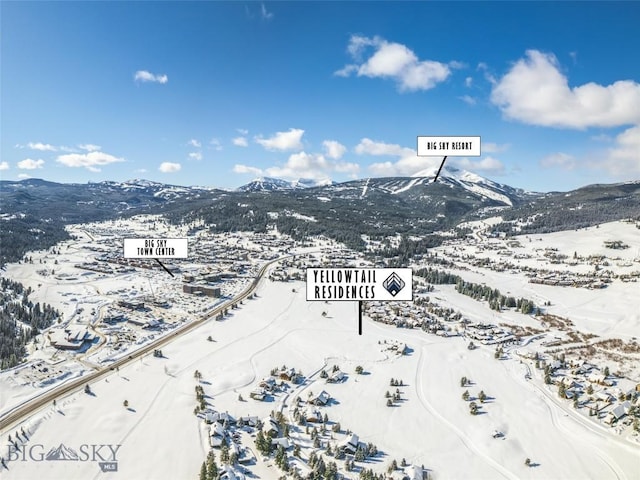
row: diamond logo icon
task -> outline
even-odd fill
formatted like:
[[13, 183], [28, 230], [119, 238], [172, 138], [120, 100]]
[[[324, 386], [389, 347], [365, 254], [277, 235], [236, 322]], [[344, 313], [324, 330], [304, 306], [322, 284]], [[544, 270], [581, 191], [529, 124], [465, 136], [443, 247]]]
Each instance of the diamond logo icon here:
[[405, 282], [394, 272], [386, 278], [383, 284], [384, 288], [394, 297], [404, 288]]

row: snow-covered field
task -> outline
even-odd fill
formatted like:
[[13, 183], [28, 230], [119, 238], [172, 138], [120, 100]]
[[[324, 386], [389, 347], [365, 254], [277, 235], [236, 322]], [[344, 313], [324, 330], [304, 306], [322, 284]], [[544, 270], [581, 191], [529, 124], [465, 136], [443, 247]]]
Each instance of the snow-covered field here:
[[[624, 440], [557, 403], [541, 384], [524, 378], [526, 370], [516, 359], [495, 360], [491, 349], [468, 350], [465, 341], [434, 336], [418, 331], [391, 327], [365, 320], [362, 337], [357, 334], [357, 304], [348, 302], [325, 304], [305, 301], [303, 284], [262, 281], [256, 299], [246, 302], [223, 322], [211, 321], [162, 348], [165, 358], [148, 356], [90, 386], [94, 394], [74, 393], [30, 417], [23, 425], [30, 438], [22, 450], [45, 453], [61, 444], [79, 451], [82, 445], [121, 445], [116, 454], [118, 472], [102, 473], [96, 461], [11, 461], [2, 473], [2, 480], [29, 479], [196, 479], [207, 450], [207, 436], [193, 410], [196, 403], [194, 370], [202, 372], [205, 391], [215, 409], [236, 416], [249, 414], [263, 417], [284, 406], [277, 397], [275, 402], [238, 401], [239, 393], [247, 400], [257, 381], [282, 364], [299, 369], [313, 381], [302, 390], [326, 390], [337, 400], [324, 409], [330, 419], [357, 433], [363, 442], [373, 442], [384, 455], [367, 466], [383, 472], [392, 458], [426, 466], [435, 479], [555, 478], [570, 479], [639, 478], [640, 447]], [[460, 377], [471, 378], [473, 385], [466, 387], [473, 398], [482, 389], [490, 397], [476, 417], [469, 414], [468, 403], [461, 399]], [[345, 383], [329, 385], [318, 378], [317, 371], [337, 363], [349, 376]], [[406, 386], [400, 388], [404, 401], [387, 408], [384, 396], [392, 377], [402, 379]], [[407, 356], [395, 357], [381, 351], [380, 342], [396, 339], [406, 343], [411, 350]], [[259, 459], [253, 473], [262, 478], [277, 478], [283, 473]], [[504, 438], [493, 439], [494, 428], [504, 432]], [[356, 364], [364, 366], [364, 375], [354, 374]], [[99, 452], [110, 459], [107, 446]], [[523, 464], [529, 457], [534, 467]]]
[[[574, 253], [584, 259], [590, 256], [602, 255], [607, 257], [609, 265], [601, 267], [601, 270], [610, 270], [617, 275], [640, 271], [640, 232], [633, 223], [611, 222], [597, 227], [538, 235], [523, 235], [505, 239], [489, 239], [477, 234], [479, 239], [476, 247], [461, 241], [455, 246], [439, 247], [434, 251], [458, 254], [462, 252], [497, 263], [507, 261], [515, 266], [566, 272], [594, 272], [594, 267], [585, 260], [574, 266], [569, 264], [573, 259]], [[637, 307], [640, 294], [640, 281], [626, 283], [616, 279], [605, 288], [596, 290], [582, 288], [553, 286], [531, 283], [524, 273], [513, 273], [508, 268], [503, 271], [474, 267], [469, 270], [453, 270], [466, 280], [496, 288], [506, 295], [528, 298], [541, 305], [548, 301], [552, 304], [546, 309], [549, 313], [570, 318], [579, 330], [600, 336], [627, 339], [640, 336], [640, 312]], [[569, 263], [553, 264], [543, 254], [546, 249], [557, 249], [557, 253], [567, 255]], [[469, 222], [467, 226], [480, 232], [498, 221], [500, 216], [481, 221]], [[605, 247], [604, 242], [621, 240], [628, 248], [616, 250]], [[501, 257], [500, 252], [507, 250], [529, 258]], [[510, 242], [519, 242], [518, 246], [508, 247]], [[478, 246], [485, 246], [484, 251], [478, 252]]]

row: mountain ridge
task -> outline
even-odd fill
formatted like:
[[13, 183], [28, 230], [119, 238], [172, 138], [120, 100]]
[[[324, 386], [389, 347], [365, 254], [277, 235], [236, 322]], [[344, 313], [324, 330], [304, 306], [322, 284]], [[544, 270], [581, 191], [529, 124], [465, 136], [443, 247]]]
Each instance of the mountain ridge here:
[[246, 231], [265, 232], [273, 228], [299, 239], [314, 235], [325, 235], [356, 249], [366, 249], [363, 236], [383, 242], [390, 237], [420, 238], [420, 250], [436, 245], [464, 222], [499, 214], [504, 221], [494, 229], [504, 233], [539, 233], [577, 228], [625, 218], [640, 218], [640, 181], [603, 185], [591, 185], [567, 192], [534, 193], [449, 169], [435, 183], [432, 177], [394, 177], [361, 179], [327, 185], [252, 191], [225, 190], [206, 187], [184, 187], [137, 179], [124, 182], [103, 182], [83, 184], [65, 184], [30, 178], [19, 182], [0, 180], [0, 264], [20, 260], [28, 250], [47, 248], [68, 237], [65, 225], [101, 221], [141, 214], [163, 215], [172, 223], [199, 225], [215, 232]]

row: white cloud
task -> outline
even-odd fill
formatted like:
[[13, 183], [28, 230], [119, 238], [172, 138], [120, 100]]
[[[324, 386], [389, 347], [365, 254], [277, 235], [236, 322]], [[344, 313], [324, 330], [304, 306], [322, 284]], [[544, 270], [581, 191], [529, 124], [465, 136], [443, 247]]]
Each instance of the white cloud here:
[[187, 145], [197, 148], [200, 148], [201, 146], [201, 142], [195, 139], [190, 139], [187, 143]]
[[233, 139], [232, 142], [235, 146], [246, 147], [248, 146], [248, 142], [247, 138], [243, 137], [237, 137]]
[[363, 138], [358, 145], [354, 149], [357, 154], [364, 154], [380, 156], [380, 155], [397, 156], [406, 156], [415, 154], [415, 150], [395, 144], [390, 144], [372, 140], [368, 138]]
[[27, 174], [22, 173], [18, 175], [18, 178], [23, 179], [27, 179], [32, 178], [31, 176]]
[[168, 76], [165, 74], [154, 74], [148, 71], [144, 70], [140, 70], [135, 72], [134, 77], [135, 82], [152, 82], [156, 83], [165, 84], [168, 82]]
[[292, 150], [301, 150], [303, 147], [301, 140], [305, 130], [292, 128], [285, 132], [278, 132], [270, 138], [264, 139], [261, 137], [255, 137], [255, 141], [266, 149], [271, 150], [285, 151]]
[[554, 54], [546, 54], [536, 50], [528, 50], [525, 57], [517, 61], [510, 70], [493, 88], [491, 95], [492, 102], [500, 108], [506, 117], [529, 124], [554, 127], [582, 129], [590, 127], [612, 127], [640, 123], [640, 84], [630, 80], [624, 80], [605, 86], [591, 82], [580, 86], [570, 87], [566, 76], [560, 71], [558, 62]]
[[91, 152], [82, 154], [80, 153], [75, 153], [57, 156], [56, 162], [57, 162], [69, 167], [84, 167], [91, 171], [96, 172], [101, 170], [97, 167], [114, 163], [126, 161], [124, 159], [99, 151], [93, 151]]
[[334, 159], [328, 159], [324, 155], [316, 153], [308, 153], [302, 151], [290, 155], [285, 164], [280, 166], [273, 166], [265, 169], [239, 164], [235, 164], [233, 172], [243, 174], [249, 173], [258, 176], [267, 176], [294, 180], [302, 178], [308, 179], [312, 179], [318, 182], [326, 182], [330, 181], [330, 175], [335, 172], [338, 173], [348, 174], [352, 177], [356, 175], [360, 168], [358, 164], [349, 162], [338, 161]]
[[540, 165], [545, 168], [551, 168], [558, 167], [566, 170], [570, 170], [574, 169], [577, 164], [575, 156], [561, 152], [557, 152], [546, 156], [540, 160]]
[[23, 169], [30, 170], [42, 168], [45, 162], [44, 160], [40, 159], [35, 160], [33, 159], [28, 158], [26, 159], [21, 161], [16, 164], [19, 169]]
[[134, 173], [146, 173], [147, 171], [148, 170], [144, 168], [140, 168], [135, 170], [134, 169]]
[[45, 144], [40, 142], [28, 142], [27, 147], [33, 150], [44, 151], [55, 151], [58, 149], [54, 146], [49, 144]]
[[455, 166], [462, 169], [494, 175], [503, 175], [505, 172], [505, 165], [499, 160], [490, 156], [486, 156], [479, 160], [472, 160], [466, 157], [460, 158], [452, 157], [446, 161], [450, 162]]
[[159, 167], [159, 171], [163, 173], [173, 173], [177, 172], [181, 170], [181, 164], [177, 163], [167, 162], [162, 162]]
[[483, 62], [480, 62], [477, 67], [477, 71], [482, 71], [486, 80], [490, 83], [495, 86], [497, 84], [497, 80], [495, 76], [491, 73], [487, 64]]
[[[451, 72], [450, 66], [454, 68], [459, 68], [463, 65], [458, 62], [452, 62], [448, 65], [440, 62], [428, 60], [419, 60], [415, 53], [403, 44], [389, 42], [378, 36], [372, 38], [355, 35], [350, 38], [347, 50], [356, 63], [349, 64], [334, 73], [336, 75], [346, 77], [354, 73], [358, 76], [389, 78], [396, 82], [398, 90], [402, 92], [431, 89], [448, 78]], [[366, 61], [362, 62], [362, 53], [372, 47], [375, 51]]]
[[481, 145], [481, 151], [484, 153], [498, 153], [506, 151], [510, 146], [510, 144], [500, 144], [489, 142], [484, 143], [484, 141]]
[[78, 148], [91, 152], [92, 151], [96, 151], [101, 150], [101, 147], [97, 145], [93, 144], [82, 144], [78, 145]]
[[434, 166], [442, 160], [431, 157], [418, 157], [416, 150], [398, 145], [371, 140], [367, 138], [363, 138], [355, 148], [356, 153], [360, 154], [378, 156], [390, 156], [397, 157], [396, 161], [377, 162], [370, 165], [369, 170], [378, 176], [410, 176], [420, 171]]
[[465, 80], [465, 86], [469, 88], [470, 87], [472, 86], [473, 82], [473, 78], [471, 77], [466, 77]]
[[238, 128], [237, 131], [240, 135], [244, 136], [248, 135], [249, 131], [246, 129], [244, 129]]
[[[442, 158], [417, 156], [416, 150], [395, 144], [373, 141], [364, 137], [355, 149], [356, 153], [378, 156], [392, 156], [397, 157], [396, 161], [377, 162], [370, 165], [369, 170], [377, 176], [411, 176], [423, 170], [437, 167], [441, 164]], [[496, 175], [503, 174], [505, 169], [502, 162], [492, 157], [487, 156], [479, 160], [471, 160], [467, 158], [457, 158], [453, 157], [448, 160], [453, 165], [464, 169], [489, 173]]]
[[369, 170], [377, 176], [402, 176], [406, 177], [411, 176], [423, 170], [437, 166], [441, 163], [441, 159], [437, 159], [433, 157], [419, 157], [416, 155], [401, 157], [400, 159], [394, 162], [389, 161], [373, 163], [369, 166]]
[[597, 165], [616, 177], [621, 179], [636, 180], [640, 177], [640, 125], [636, 125], [624, 131], [616, 136], [614, 144], [611, 148], [607, 149], [604, 160], [595, 165]]
[[199, 161], [202, 160], [203, 157], [201, 152], [192, 152], [188, 154], [188, 155], [190, 159]]
[[236, 173], [243, 174], [250, 173], [256, 176], [260, 176], [263, 175], [263, 171], [257, 167], [253, 167], [241, 164], [238, 164], [234, 165], [233, 170]]
[[336, 159], [340, 159], [347, 150], [345, 146], [338, 142], [333, 140], [324, 140], [323, 144], [326, 154], [329, 158]]
[[10, 168], [8, 162], [4, 161], [3, 161], [1, 162], [0, 163], [0, 171], [9, 170]]
[[460, 97], [457, 97], [469, 105], [474, 105], [478, 102], [477, 101], [475, 98], [468, 95], [464, 95]]
[[223, 150], [222, 144], [221, 144], [220, 140], [216, 138], [212, 138], [209, 143], [216, 151], [220, 151]]
[[53, 152], [57, 151], [70, 152], [77, 152], [77, 149], [71, 147], [65, 146], [55, 146], [50, 144], [46, 144], [41, 142], [30, 142], [25, 145], [21, 144], [17, 144], [13, 147], [21, 149], [28, 148], [33, 150], [44, 151], [49, 151]]
[[275, 15], [271, 12], [267, 11], [266, 7], [263, 2], [262, 4], [261, 2], [261, 7], [260, 11], [261, 15], [261, 18], [265, 20], [271, 20], [274, 16]]
[[307, 153], [303, 151], [290, 155], [284, 166], [278, 166], [267, 168], [265, 171], [268, 176], [290, 179], [297, 179], [302, 178], [315, 180], [319, 182], [326, 182], [330, 180], [330, 173], [334, 172], [356, 174], [359, 170], [359, 165], [354, 163], [344, 162], [338, 162], [327, 159], [324, 155], [320, 154]]

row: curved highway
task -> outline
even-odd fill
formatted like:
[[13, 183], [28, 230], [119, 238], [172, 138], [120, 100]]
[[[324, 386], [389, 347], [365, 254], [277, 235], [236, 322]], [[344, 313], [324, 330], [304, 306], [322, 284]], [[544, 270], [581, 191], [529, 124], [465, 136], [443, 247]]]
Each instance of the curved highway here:
[[261, 267], [256, 277], [249, 286], [233, 298], [210, 311], [200, 318], [184, 325], [122, 358], [112, 363], [108, 367], [104, 367], [52, 389], [18, 406], [0, 418], [0, 433], [5, 433], [11, 430], [26, 417], [34, 413], [39, 409], [50, 404], [56, 399], [80, 389], [90, 382], [94, 382], [108, 375], [113, 371], [126, 365], [198, 327], [230, 306], [247, 298], [253, 293], [269, 266], [292, 255], [287, 255], [270, 261]]

